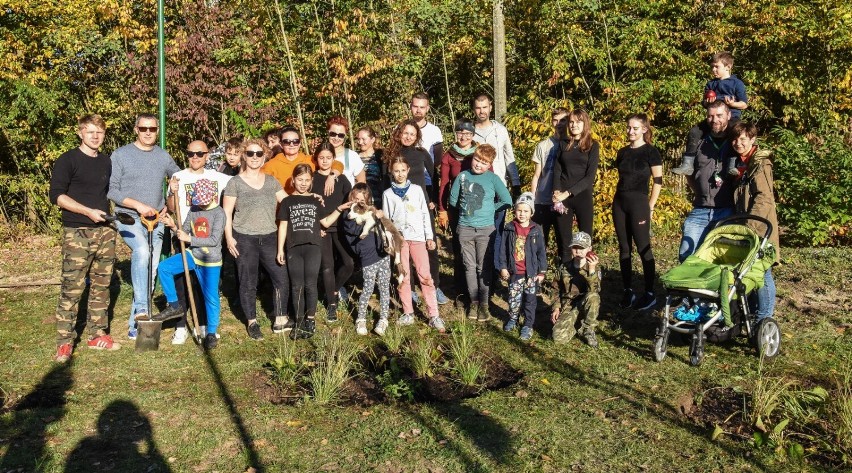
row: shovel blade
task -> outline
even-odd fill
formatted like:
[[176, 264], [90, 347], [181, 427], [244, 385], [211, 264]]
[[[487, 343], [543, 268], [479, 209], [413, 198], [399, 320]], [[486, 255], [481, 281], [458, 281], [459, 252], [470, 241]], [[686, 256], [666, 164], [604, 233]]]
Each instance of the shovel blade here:
[[137, 337], [135, 345], [135, 350], [138, 352], [153, 351], [158, 351], [162, 328], [162, 321], [141, 321], [141, 320], [137, 322]]

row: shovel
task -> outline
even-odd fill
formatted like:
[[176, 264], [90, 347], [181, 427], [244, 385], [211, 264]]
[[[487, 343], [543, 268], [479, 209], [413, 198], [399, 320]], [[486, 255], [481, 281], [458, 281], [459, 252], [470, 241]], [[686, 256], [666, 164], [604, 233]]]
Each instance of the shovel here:
[[[139, 352], [144, 351], [158, 351], [160, 335], [162, 326], [162, 321], [138, 320], [137, 325], [138, 331], [135, 346], [135, 350]], [[148, 318], [151, 317], [153, 305], [152, 301], [153, 283], [153, 232], [159, 220], [159, 215], [151, 217], [145, 216], [140, 216], [140, 220], [147, 229], [149, 252], [147, 293], [148, 295], [147, 308]], [[125, 214], [116, 214], [116, 219], [120, 219], [119, 215]]]
[[[196, 307], [194, 297], [194, 292], [192, 282], [189, 271], [187, 258], [185, 250], [185, 242], [179, 239], [179, 243], [184, 271], [184, 279], [186, 283], [187, 289], [186, 291], [189, 302], [192, 321], [192, 332], [193, 340], [198, 344], [202, 343], [198, 328], [199, 326]], [[174, 217], [179, 224], [183, 224], [180, 221], [180, 203], [178, 198], [174, 198], [175, 208]]]

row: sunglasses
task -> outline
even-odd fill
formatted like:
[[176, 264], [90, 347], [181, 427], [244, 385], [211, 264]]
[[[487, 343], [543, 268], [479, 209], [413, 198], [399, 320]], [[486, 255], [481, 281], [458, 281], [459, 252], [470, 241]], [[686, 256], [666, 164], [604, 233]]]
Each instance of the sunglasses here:
[[189, 151], [189, 150], [185, 152], [187, 158], [199, 158], [203, 157], [209, 153], [206, 151]]
[[157, 126], [149, 127], [144, 127], [140, 126], [136, 129], [140, 132], [155, 132], [159, 129], [158, 128]]
[[346, 137], [346, 134], [344, 133], [337, 133], [329, 131], [328, 134], [329, 138], [340, 138], [342, 139]]
[[250, 158], [254, 157], [258, 158], [263, 157], [264, 153], [265, 152], [261, 150], [259, 151], [250, 151], [248, 150], [244, 153], [246, 157]]
[[281, 143], [285, 145], [289, 145], [293, 146], [298, 145], [302, 142], [301, 141], [300, 139], [283, 139], [282, 141], [281, 139]]

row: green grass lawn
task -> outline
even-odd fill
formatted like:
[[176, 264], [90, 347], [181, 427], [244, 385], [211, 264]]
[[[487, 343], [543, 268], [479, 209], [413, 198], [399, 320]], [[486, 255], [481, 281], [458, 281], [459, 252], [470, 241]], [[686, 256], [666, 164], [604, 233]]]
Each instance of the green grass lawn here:
[[[115, 339], [126, 346], [110, 354], [78, 348], [70, 363], [61, 366], [50, 361], [56, 347], [53, 314], [58, 295], [58, 286], [0, 290], [0, 384], [3, 406], [0, 417], [0, 471], [120, 471], [124, 472], [367, 471], [397, 472], [554, 471], [836, 471], [845, 469], [833, 439], [818, 430], [788, 428], [781, 443], [756, 448], [743, 409], [758, 378], [759, 360], [744, 338], [727, 345], [707, 345], [707, 356], [700, 368], [688, 365], [688, 345], [674, 342], [664, 362], [653, 362], [651, 350], [655, 318], [616, 309], [620, 294], [616, 254], [600, 250], [606, 268], [598, 351], [577, 340], [566, 346], [556, 346], [547, 337], [547, 322], [529, 344], [501, 331], [499, 319], [476, 328], [477, 342], [525, 374], [516, 385], [459, 402], [423, 404], [403, 403], [317, 405], [309, 400], [283, 404], [272, 402], [265, 365], [281, 343], [264, 324], [264, 342], [251, 341], [224, 301], [221, 346], [208, 355], [191, 344], [173, 347], [167, 328], [158, 352], [136, 353], [125, 335], [131, 288], [121, 281], [112, 324]], [[848, 266], [852, 250], [846, 249], [783, 249], [785, 265], [776, 270], [778, 297], [777, 315], [783, 330], [782, 355], [762, 368], [764, 376], [782, 376], [807, 388], [823, 386], [832, 398], [839, 395], [836, 382], [849, 374], [852, 346], [849, 339], [852, 273]], [[6, 242], [0, 254], [0, 282], [55, 279], [58, 275], [59, 250], [48, 242]], [[707, 400], [716, 398], [719, 388], [736, 388], [732, 417], [715, 421]], [[674, 240], [657, 241], [659, 272], [674, 266]], [[425, 332], [423, 323], [403, 330], [408, 339], [429, 336], [444, 344], [447, 337]], [[785, 455], [785, 446], [798, 441], [806, 447], [803, 461]], [[354, 340], [366, 349], [380, 342], [373, 335]], [[354, 333], [348, 318], [337, 324]], [[453, 320], [455, 311], [445, 306], [443, 315]], [[713, 440], [714, 423], [724, 431]], [[321, 323], [320, 335], [330, 329]]]

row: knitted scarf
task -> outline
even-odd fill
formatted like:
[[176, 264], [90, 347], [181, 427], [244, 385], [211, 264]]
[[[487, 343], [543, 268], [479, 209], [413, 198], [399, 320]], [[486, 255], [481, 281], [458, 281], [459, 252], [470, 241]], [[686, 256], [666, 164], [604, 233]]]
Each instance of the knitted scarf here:
[[394, 194], [403, 199], [411, 185], [410, 180], [406, 180], [404, 184], [397, 184], [394, 182], [391, 183], [391, 188]]

